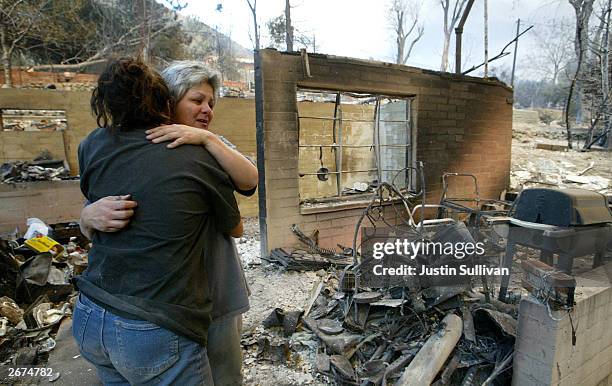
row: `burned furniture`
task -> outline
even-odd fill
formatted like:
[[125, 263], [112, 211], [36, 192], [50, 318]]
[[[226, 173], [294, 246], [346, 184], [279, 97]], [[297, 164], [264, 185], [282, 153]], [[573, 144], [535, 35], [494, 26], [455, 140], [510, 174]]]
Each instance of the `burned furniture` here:
[[[495, 216], [506, 215], [512, 204], [506, 201], [491, 199], [482, 199], [480, 196], [477, 179], [475, 175], [467, 173], [444, 173], [442, 177], [443, 190], [440, 201], [440, 208], [438, 212], [438, 218], [448, 217], [454, 213], [465, 213], [468, 217], [468, 224], [477, 228], [480, 226], [481, 218]], [[452, 197], [449, 192], [450, 188], [450, 180], [458, 177], [469, 177], [473, 182], [474, 190], [472, 196], [458, 197]]]
[[[378, 185], [367, 208], [363, 211], [355, 226], [352, 248], [343, 248], [343, 253], [352, 252], [353, 263], [342, 271], [328, 272], [314, 285], [304, 311], [274, 310], [264, 322], [265, 331], [253, 334], [243, 341], [250, 353], [261, 360], [288, 363], [298, 345], [292, 344], [301, 338], [293, 333], [301, 328], [310, 329], [319, 342], [315, 359], [316, 371], [339, 384], [371, 385], [392, 384], [483, 384], [500, 377], [500, 385], [509, 382], [510, 366], [516, 333], [516, 320], [503, 308], [514, 310], [513, 306], [498, 302], [501, 306], [490, 303], [485, 294], [471, 292], [471, 278], [466, 275], [446, 278], [435, 275], [392, 274], [372, 275], [372, 265], [378, 261], [365, 238], [379, 235], [384, 241], [404, 239], [437, 244], [475, 242], [464, 223], [440, 219], [428, 220], [425, 216], [428, 206], [424, 204], [425, 190], [421, 165], [407, 172], [421, 178], [419, 190], [413, 191], [397, 184], [383, 182]], [[384, 261], [386, 268], [401, 264], [432, 267], [469, 263], [470, 257], [459, 261], [451, 254], [443, 252], [418, 252], [414, 250], [414, 260], [405, 254], [392, 254], [385, 252]], [[291, 229], [309, 251], [330, 258], [338, 253], [318, 246], [317, 231], [307, 237], [296, 224]], [[293, 250], [291, 257], [303, 264], [302, 255], [296, 256]]]
[[[470, 287], [470, 277], [461, 275], [439, 276], [433, 275], [398, 274], [386, 275], [372, 274], [377, 266], [381, 266], [381, 260], [375, 257], [373, 246], [382, 242], [394, 242], [442, 245], [446, 243], [475, 243], [472, 235], [464, 224], [448, 218], [440, 219], [427, 219], [426, 210], [440, 208], [435, 204], [425, 204], [425, 190], [423, 164], [410, 169], [420, 177], [420, 191], [411, 191], [405, 187], [399, 188], [392, 184], [383, 183], [377, 189], [369, 205], [363, 212], [356, 224], [353, 239], [353, 248], [354, 263], [345, 269], [341, 279], [341, 288], [346, 291], [352, 291], [356, 294], [365, 289], [382, 288], [392, 288], [405, 289], [407, 296], [416, 302], [415, 294], [421, 289], [432, 286], [457, 285]], [[416, 251], [414, 257], [403, 253], [385, 253], [383, 265], [387, 268], [402, 271], [408, 269], [420, 273], [423, 266], [433, 271], [441, 267], [455, 267], [474, 264], [476, 257], [471, 255], [463, 261], [441, 251], [435, 252], [424, 249], [420, 252]]]
[[[515, 245], [521, 245], [540, 250], [540, 261], [553, 266], [553, 255], [558, 254], [557, 269], [571, 275], [574, 257], [595, 254], [593, 265], [595, 267], [601, 264], [605, 255], [607, 246], [612, 240], [612, 214], [607, 205], [606, 197], [599, 193], [580, 189], [567, 189], [561, 190], [545, 188], [526, 189], [520, 194], [508, 218], [494, 219], [494, 223], [504, 222], [507, 234], [507, 245], [502, 265], [511, 272]], [[504, 300], [507, 292], [510, 275], [502, 276], [499, 299]]]
[[559, 271], [541, 261], [534, 259], [529, 259], [521, 262], [521, 267], [524, 273], [522, 281], [522, 286], [537, 297], [545, 299], [557, 305], [568, 307], [574, 306], [574, 298], [576, 286], [576, 280], [574, 277]]

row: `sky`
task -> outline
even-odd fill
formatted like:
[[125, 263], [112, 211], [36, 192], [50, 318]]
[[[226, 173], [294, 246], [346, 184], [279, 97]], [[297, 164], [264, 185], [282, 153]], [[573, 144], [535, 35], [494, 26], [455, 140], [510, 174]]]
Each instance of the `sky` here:
[[[387, 20], [388, 0], [291, 0], [291, 18], [295, 29], [316, 37], [316, 52], [327, 54], [390, 62], [394, 62], [394, 36]], [[535, 32], [551, 19], [567, 18], [573, 21], [573, 10], [566, 0], [488, 0], [489, 57], [495, 56], [516, 35], [516, 20], [521, 18], [521, 30], [534, 24], [534, 29], [521, 37], [517, 53], [517, 74], [529, 77], [529, 61], [535, 47]], [[252, 48], [253, 24], [252, 15], [246, 0], [180, 0], [180, 4], [188, 4], [180, 13], [195, 16], [208, 25], [215, 27], [246, 48]], [[443, 43], [443, 15], [439, 0], [422, 0], [421, 17], [424, 28], [424, 35], [416, 45], [406, 65], [439, 70]], [[484, 62], [484, 0], [476, 0], [465, 24], [463, 38], [463, 70]], [[262, 47], [267, 47], [265, 22], [284, 13], [285, 0], [257, 0], [257, 11], [262, 37]], [[490, 63], [490, 67], [503, 67], [510, 69], [512, 65], [512, 54]], [[451, 62], [454, 61], [454, 35], [451, 40]], [[218, 4], [222, 4], [222, 11], [216, 11]], [[482, 70], [469, 75], [482, 75]], [[513, 51], [513, 46], [506, 51]]]

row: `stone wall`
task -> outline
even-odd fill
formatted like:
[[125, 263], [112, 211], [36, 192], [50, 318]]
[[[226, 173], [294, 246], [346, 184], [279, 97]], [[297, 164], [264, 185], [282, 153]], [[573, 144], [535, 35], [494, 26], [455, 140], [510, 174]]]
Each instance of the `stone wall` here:
[[[550, 313], [545, 305], [531, 298], [522, 300], [520, 306], [513, 370], [512, 384], [517, 386], [530, 385], [596, 386], [607, 385], [612, 381], [612, 329], [609, 324], [612, 319], [612, 289], [609, 284], [610, 280], [609, 273], [612, 268], [612, 262], [607, 265], [577, 277], [576, 303], [570, 315], [567, 311], [554, 311]], [[575, 334], [575, 346], [573, 342], [573, 334]]]

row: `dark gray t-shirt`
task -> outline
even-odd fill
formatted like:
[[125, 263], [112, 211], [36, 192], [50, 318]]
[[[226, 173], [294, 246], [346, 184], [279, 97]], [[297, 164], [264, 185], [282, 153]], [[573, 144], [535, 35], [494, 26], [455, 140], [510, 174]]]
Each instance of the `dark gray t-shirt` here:
[[206, 253], [206, 269], [213, 306], [211, 315], [213, 320], [236, 316], [249, 310], [249, 302], [248, 298], [249, 294], [248, 288], [240, 260], [234, 241], [231, 236], [213, 231], [207, 231], [206, 234], [210, 237]]
[[[207, 243], [210, 247], [205, 252], [208, 256], [206, 266], [206, 271], [208, 275], [209, 286], [213, 303], [212, 318], [216, 320], [232, 317], [248, 311], [249, 307], [249, 290], [234, 239], [226, 234], [210, 230], [205, 233], [212, 239]], [[242, 190], [236, 188], [236, 192], [244, 196], [252, 196], [257, 188]], [[237, 149], [230, 141], [223, 137], [219, 136], [222, 141], [232, 149]], [[245, 156], [250, 162], [255, 163], [250, 158]]]
[[96, 129], [79, 145], [79, 162], [81, 173], [81, 189], [89, 203], [110, 195], [131, 194], [138, 205], [129, 225], [120, 232], [112, 233], [95, 232], [93, 238], [93, 246], [89, 253], [89, 267], [75, 282], [81, 291], [98, 303], [125, 317], [151, 321], [202, 344], [206, 344], [207, 329], [210, 322], [211, 303], [206, 275], [202, 275], [206, 268], [206, 261], [202, 257], [207, 246], [206, 224], [213, 224], [218, 232], [227, 233], [239, 223], [240, 217], [230, 179], [211, 155], [199, 146], [184, 145], [175, 149], [167, 149], [165, 144], [154, 144], [146, 140], [144, 132], [140, 130], [119, 133], [114, 136], [104, 129]]

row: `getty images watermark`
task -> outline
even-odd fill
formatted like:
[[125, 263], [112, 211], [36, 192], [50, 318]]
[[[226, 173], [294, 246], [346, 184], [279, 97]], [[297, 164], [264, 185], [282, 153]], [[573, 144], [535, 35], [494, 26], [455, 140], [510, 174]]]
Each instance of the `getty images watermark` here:
[[363, 228], [361, 235], [361, 250], [362, 262], [360, 268], [362, 284], [374, 287], [381, 287], [406, 284], [406, 282], [417, 280], [420, 284], [435, 285], [449, 285], [466, 284], [473, 276], [495, 276], [510, 275], [509, 269], [492, 264], [487, 257], [484, 243], [475, 241], [464, 224], [456, 224], [428, 239], [420, 238], [416, 235], [407, 236], [397, 235], [388, 229]]

